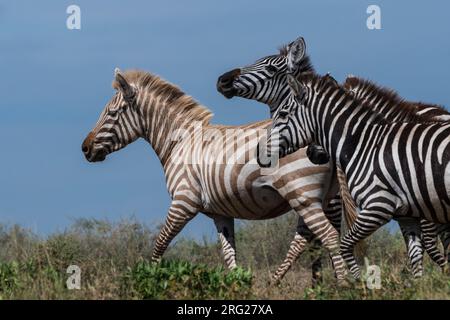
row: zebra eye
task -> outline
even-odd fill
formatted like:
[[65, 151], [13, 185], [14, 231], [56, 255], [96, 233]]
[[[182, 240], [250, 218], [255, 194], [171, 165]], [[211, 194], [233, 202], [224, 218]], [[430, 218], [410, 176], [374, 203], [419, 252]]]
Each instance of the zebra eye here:
[[114, 117], [119, 113], [119, 109], [115, 110], [109, 110], [108, 113], [109, 116]]
[[280, 117], [285, 118], [289, 115], [289, 112], [286, 110], [280, 110], [279, 115]]
[[274, 66], [270, 65], [266, 67], [266, 70], [271, 73], [275, 73], [279, 70]]

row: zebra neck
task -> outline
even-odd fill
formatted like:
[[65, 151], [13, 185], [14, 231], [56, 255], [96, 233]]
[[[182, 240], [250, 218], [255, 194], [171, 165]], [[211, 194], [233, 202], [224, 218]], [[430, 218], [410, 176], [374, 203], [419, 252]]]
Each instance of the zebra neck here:
[[279, 92], [278, 98], [274, 101], [268, 104], [268, 105], [270, 109], [270, 117], [273, 118], [275, 114], [279, 109], [282, 105], [286, 104], [289, 99], [290, 91], [290, 89], [286, 82], [286, 87], [284, 91], [280, 93]]
[[174, 151], [181, 145], [186, 145], [193, 135], [194, 131], [209, 126], [209, 120], [210, 116], [208, 110], [205, 116], [203, 107], [199, 106], [200, 115], [197, 118], [191, 114], [193, 108], [189, 109], [191, 113], [185, 112], [177, 105], [174, 106], [166, 105], [171, 103], [157, 98], [149, 102], [143, 109], [145, 132], [145, 138], [153, 148], [164, 168], [173, 159], [182, 163], [183, 159], [178, 159], [182, 154], [173, 155]]
[[[315, 93], [307, 112], [311, 123], [315, 123], [315, 135], [319, 144], [323, 146], [330, 156], [333, 162], [339, 165], [344, 171], [351, 158], [357, 150], [358, 143], [360, 143], [360, 137], [364, 135], [364, 131], [374, 125], [384, 123], [383, 117], [379, 113], [375, 112], [359, 101], [353, 99], [342, 90], [334, 88], [335, 92], [320, 90]], [[323, 99], [324, 95], [329, 98]]]

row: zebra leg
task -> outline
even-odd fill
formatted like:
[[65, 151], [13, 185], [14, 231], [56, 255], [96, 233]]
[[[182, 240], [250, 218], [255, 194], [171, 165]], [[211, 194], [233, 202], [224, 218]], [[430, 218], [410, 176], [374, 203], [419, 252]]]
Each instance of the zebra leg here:
[[151, 262], [159, 262], [162, 256], [166, 250], [171, 241], [183, 228], [198, 212], [196, 209], [191, 206], [191, 204], [187, 203], [182, 200], [178, 201], [174, 199], [169, 210], [165, 223], [160, 232], [157, 238], [152, 254]]
[[345, 264], [339, 252], [339, 234], [326, 217], [322, 209], [322, 204], [319, 202], [311, 203], [311, 199], [303, 197], [299, 197], [289, 201], [292, 208], [303, 218], [306, 225], [309, 229], [328, 251], [329, 251], [336, 277], [340, 281], [344, 280], [346, 275]]
[[216, 227], [221, 245], [225, 263], [228, 269], [232, 269], [236, 267], [236, 252], [234, 232], [234, 219], [229, 217], [216, 216], [213, 218]]
[[448, 264], [450, 264], [450, 258], [449, 254], [450, 244], [450, 225], [448, 224], [447, 224], [440, 227], [439, 234], [441, 241], [443, 245], [444, 251], [444, 256], [447, 261]]
[[392, 219], [392, 215], [387, 214], [379, 211], [367, 210], [361, 210], [361, 211], [351, 228], [341, 240], [341, 253], [355, 279], [359, 279], [361, 275], [359, 267], [354, 256], [354, 246], [361, 240], [365, 239], [382, 226]]
[[[302, 217], [300, 215], [299, 217], [296, 234], [290, 245], [289, 250], [284, 261], [278, 268], [273, 277], [273, 282], [278, 283], [283, 277], [304, 250], [307, 242], [312, 244], [310, 248], [310, 251], [312, 255], [312, 264], [311, 268], [312, 274], [312, 285], [313, 287], [322, 282], [322, 264], [323, 254], [321, 250], [322, 244], [307, 227]], [[324, 212], [326, 216], [336, 230], [339, 232], [341, 223], [341, 211], [340, 213], [341, 206], [340, 197], [335, 197], [335, 199], [331, 200]]]
[[419, 222], [417, 218], [403, 217], [397, 219], [401, 231], [407, 248], [407, 253], [410, 267], [411, 267], [414, 278], [420, 278], [423, 274], [423, 256], [422, 235], [422, 231], [418, 222]]
[[306, 238], [304, 237], [297, 231], [290, 245], [288, 252], [284, 261], [278, 268], [273, 276], [273, 281], [275, 284], [279, 283], [286, 273], [291, 267], [293, 263], [297, 260], [301, 253], [303, 252], [307, 242]]
[[[297, 227], [296, 233], [290, 245], [288, 252], [284, 261], [278, 268], [273, 276], [273, 282], [278, 283], [283, 278], [287, 271], [291, 268], [293, 264], [304, 251], [307, 242], [311, 242], [314, 237], [310, 230], [306, 226], [302, 217], [299, 217]], [[314, 269], [314, 262], [313, 265], [313, 283], [315, 278]]]
[[420, 226], [422, 230], [423, 236], [423, 240], [425, 248], [428, 254], [433, 261], [440, 266], [443, 271], [447, 263], [446, 259], [438, 247], [438, 229], [436, 224], [422, 219], [420, 222]]

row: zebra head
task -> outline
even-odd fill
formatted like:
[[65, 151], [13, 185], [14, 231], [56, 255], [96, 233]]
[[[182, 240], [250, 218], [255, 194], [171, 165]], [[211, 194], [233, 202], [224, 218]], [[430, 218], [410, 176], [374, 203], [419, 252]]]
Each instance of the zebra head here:
[[[301, 83], [298, 79], [302, 77], [298, 71], [305, 53], [305, 44], [302, 40], [290, 47], [287, 53], [286, 70], [286, 81], [289, 89], [287, 97], [272, 116], [272, 126], [267, 139], [264, 158], [257, 152], [257, 161], [261, 167], [267, 167], [272, 165], [264, 160], [272, 158], [272, 153], [277, 152], [280, 159], [314, 142], [314, 131], [305, 120], [306, 110], [305, 106], [310, 88]], [[258, 152], [260, 148], [258, 145]]]
[[101, 114], [94, 128], [88, 135], [82, 144], [82, 151], [89, 162], [94, 162], [103, 161], [109, 153], [119, 150], [140, 137], [142, 132], [139, 119], [140, 119], [136, 101], [138, 89], [132, 84], [129, 84], [118, 68], [116, 68], [113, 86], [116, 90], [116, 92], [112, 99], [108, 102]]
[[[260, 59], [253, 64], [240, 68], [234, 69], [225, 73], [218, 78], [217, 85], [217, 90], [227, 98], [231, 98], [237, 96], [258, 101], [270, 106], [271, 114], [274, 114], [287, 97], [289, 93], [289, 89], [286, 78], [287, 64], [287, 53], [293, 48], [305, 48], [304, 39], [300, 37], [285, 47], [281, 49], [279, 54], [275, 55], [271, 55]], [[301, 66], [295, 70], [296, 74], [303, 72], [312, 72], [313, 69], [307, 56], [303, 55], [301, 61]]]

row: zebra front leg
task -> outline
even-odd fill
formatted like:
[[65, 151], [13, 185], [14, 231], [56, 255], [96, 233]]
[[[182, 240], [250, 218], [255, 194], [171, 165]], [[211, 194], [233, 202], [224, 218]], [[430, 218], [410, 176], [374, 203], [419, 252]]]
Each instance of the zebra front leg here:
[[419, 221], [423, 236], [423, 241], [426, 251], [432, 260], [441, 267], [442, 271], [446, 268], [447, 260], [443, 253], [439, 250], [438, 245], [438, 229], [436, 224], [423, 219]]
[[361, 211], [350, 230], [344, 236], [341, 241], [341, 253], [355, 279], [360, 279], [360, 269], [354, 256], [354, 246], [361, 240], [365, 239], [382, 226], [392, 219], [392, 215], [372, 210], [366, 210]]
[[159, 262], [162, 256], [166, 250], [172, 240], [183, 228], [198, 212], [196, 209], [191, 206], [191, 204], [181, 200], [174, 200], [171, 205], [165, 223], [160, 232], [156, 241], [155, 246], [152, 253], [152, 262]]
[[214, 215], [213, 219], [218, 232], [220, 243], [221, 241], [222, 250], [225, 262], [228, 269], [232, 269], [236, 267], [236, 252], [234, 226], [234, 219], [229, 217], [215, 216]]

